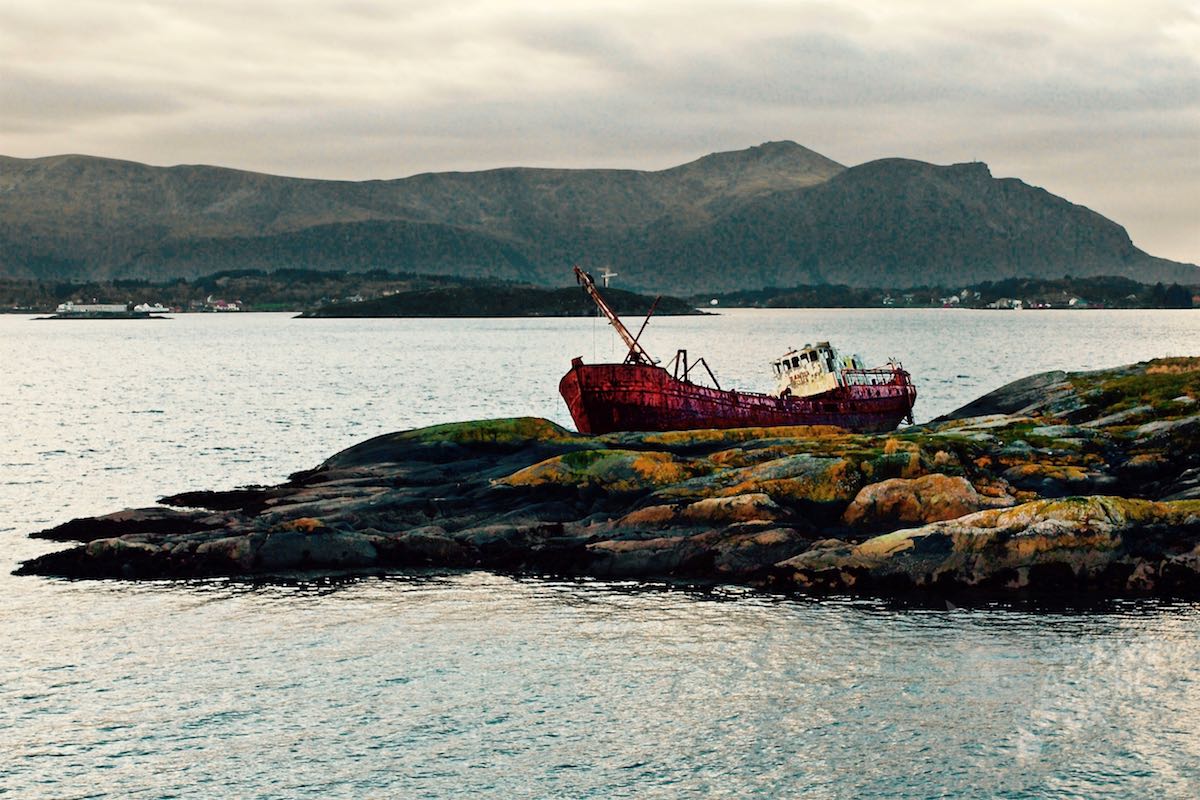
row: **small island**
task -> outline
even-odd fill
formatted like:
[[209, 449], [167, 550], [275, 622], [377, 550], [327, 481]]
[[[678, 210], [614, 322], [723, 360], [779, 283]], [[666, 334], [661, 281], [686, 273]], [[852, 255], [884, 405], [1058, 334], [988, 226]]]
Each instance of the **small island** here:
[[[537, 316], [594, 316], [596, 312], [593, 302], [576, 287], [551, 289], [520, 285], [484, 283], [409, 290], [366, 300], [358, 299], [331, 303], [299, 314], [303, 318], [422, 317], [514, 317]], [[606, 289], [606, 297], [618, 313], [644, 315], [653, 305], [655, 314], [661, 316], [704, 314], [684, 300], [664, 296], [657, 299], [622, 290]]]
[[163, 498], [162, 505], [69, 522], [34, 536], [78, 545], [22, 564], [21, 574], [99, 578], [152, 579], [413, 567], [488, 569], [543, 574], [739, 583], [771, 591], [974, 598], [1200, 594], [1200, 358], [1171, 358], [1089, 373], [1050, 372], [1021, 379], [932, 422], [878, 435], [851, 434], [833, 427], [754, 428], [585, 436], [536, 417], [463, 422], [389, 434], [358, 444], [279, 485], [220, 492], [192, 491]]

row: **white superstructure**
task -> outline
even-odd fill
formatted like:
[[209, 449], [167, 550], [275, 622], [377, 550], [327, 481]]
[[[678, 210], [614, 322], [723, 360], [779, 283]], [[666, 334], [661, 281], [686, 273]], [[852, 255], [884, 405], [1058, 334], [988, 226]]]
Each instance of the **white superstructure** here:
[[807, 344], [799, 350], [793, 349], [771, 363], [777, 380], [775, 395], [804, 397], [825, 392], [843, 384], [842, 370], [864, 370], [863, 360], [857, 355], [843, 356], [827, 341], [813, 345]]

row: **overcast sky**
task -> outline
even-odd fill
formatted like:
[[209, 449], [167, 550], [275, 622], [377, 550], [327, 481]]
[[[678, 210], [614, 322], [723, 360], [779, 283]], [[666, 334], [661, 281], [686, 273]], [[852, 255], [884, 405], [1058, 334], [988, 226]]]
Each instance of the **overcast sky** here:
[[1019, 177], [1124, 223], [1136, 244], [1154, 255], [1200, 263], [1200, 0], [1016, 0], [1012, 2], [863, 0], [749, 2], [650, 0], [604, 3], [509, 0], [426, 2], [358, 0], [4, 0], [0, 5], [0, 153], [22, 157], [84, 152], [157, 164], [204, 163], [289, 175], [353, 179], [400, 177], [420, 172], [514, 166], [665, 168], [716, 151], [790, 138], [849, 166], [892, 155], [943, 163], [985, 160], [996, 176]]

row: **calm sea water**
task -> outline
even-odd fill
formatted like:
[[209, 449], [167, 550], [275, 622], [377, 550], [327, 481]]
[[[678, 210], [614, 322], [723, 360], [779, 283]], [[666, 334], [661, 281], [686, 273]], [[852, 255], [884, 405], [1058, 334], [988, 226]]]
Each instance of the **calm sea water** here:
[[[252, 314], [188, 316], [157, 322], [39, 322], [0, 316], [0, 727], [0, 794], [16, 797], [559, 797], [794, 796], [817, 797], [1194, 797], [1200, 794], [1200, 605], [1129, 603], [1073, 612], [1002, 608], [928, 610], [864, 601], [766, 597], [732, 587], [700, 592], [660, 585], [546, 581], [485, 574], [400, 574], [352, 580], [312, 577], [288, 583], [219, 580], [172, 583], [74, 582], [10, 576], [17, 562], [54, 548], [24, 534], [74, 517], [149, 503], [165, 492], [276, 481], [368, 436], [407, 427], [485, 416], [536, 414], [569, 424], [555, 387], [572, 356], [602, 361], [617, 353], [611, 332], [591, 320], [305, 320]], [[918, 420], [930, 418], [1016, 377], [1051, 368], [1091, 368], [1200, 351], [1200, 312], [794, 311], [737, 311], [706, 318], [655, 319], [644, 340], [665, 361], [680, 345], [708, 358], [725, 386], [768, 389], [766, 362], [790, 346], [826, 337], [876, 362], [900, 357], [919, 383]]]

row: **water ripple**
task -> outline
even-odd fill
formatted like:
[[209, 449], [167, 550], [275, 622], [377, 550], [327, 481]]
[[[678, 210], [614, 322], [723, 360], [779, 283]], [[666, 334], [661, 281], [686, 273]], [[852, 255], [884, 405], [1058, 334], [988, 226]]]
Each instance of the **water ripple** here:
[[[738, 587], [686, 588], [667, 583], [521, 578], [474, 572], [418, 571], [359, 576], [312, 575], [285, 581], [225, 579], [146, 583], [20, 579], [7, 574], [16, 562], [59, 547], [24, 535], [75, 516], [150, 503], [166, 492], [276, 481], [370, 435], [474, 415], [537, 414], [568, 422], [553, 386], [572, 355], [591, 357], [591, 320], [294, 321], [278, 315], [195, 316], [148, 328], [32, 325], [0, 317], [0, 363], [22, 383], [0, 384], [7, 439], [0, 493], [0, 573], [0, 790], [16, 797], [779, 797], [1194, 797], [1199, 795], [1200, 605], [1183, 603], [1116, 602], [1049, 610], [1010, 605], [953, 608], [837, 598], [819, 601], [763, 596]], [[916, 375], [922, 394], [917, 416], [927, 419], [1016, 376], [1042, 369], [1097, 367], [1187, 351], [1200, 339], [1200, 315], [1169, 312], [1036, 313], [784, 311], [655, 321], [646, 333], [652, 353], [683, 346], [706, 353], [732, 385], [761, 386], [761, 365], [781, 347], [822, 337], [846, 343], [872, 360], [899, 354]], [[463, 393], [457, 376], [469, 374], [490, 391]], [[61, 364], [72, 364], [72, 391], [61, 390]]]

